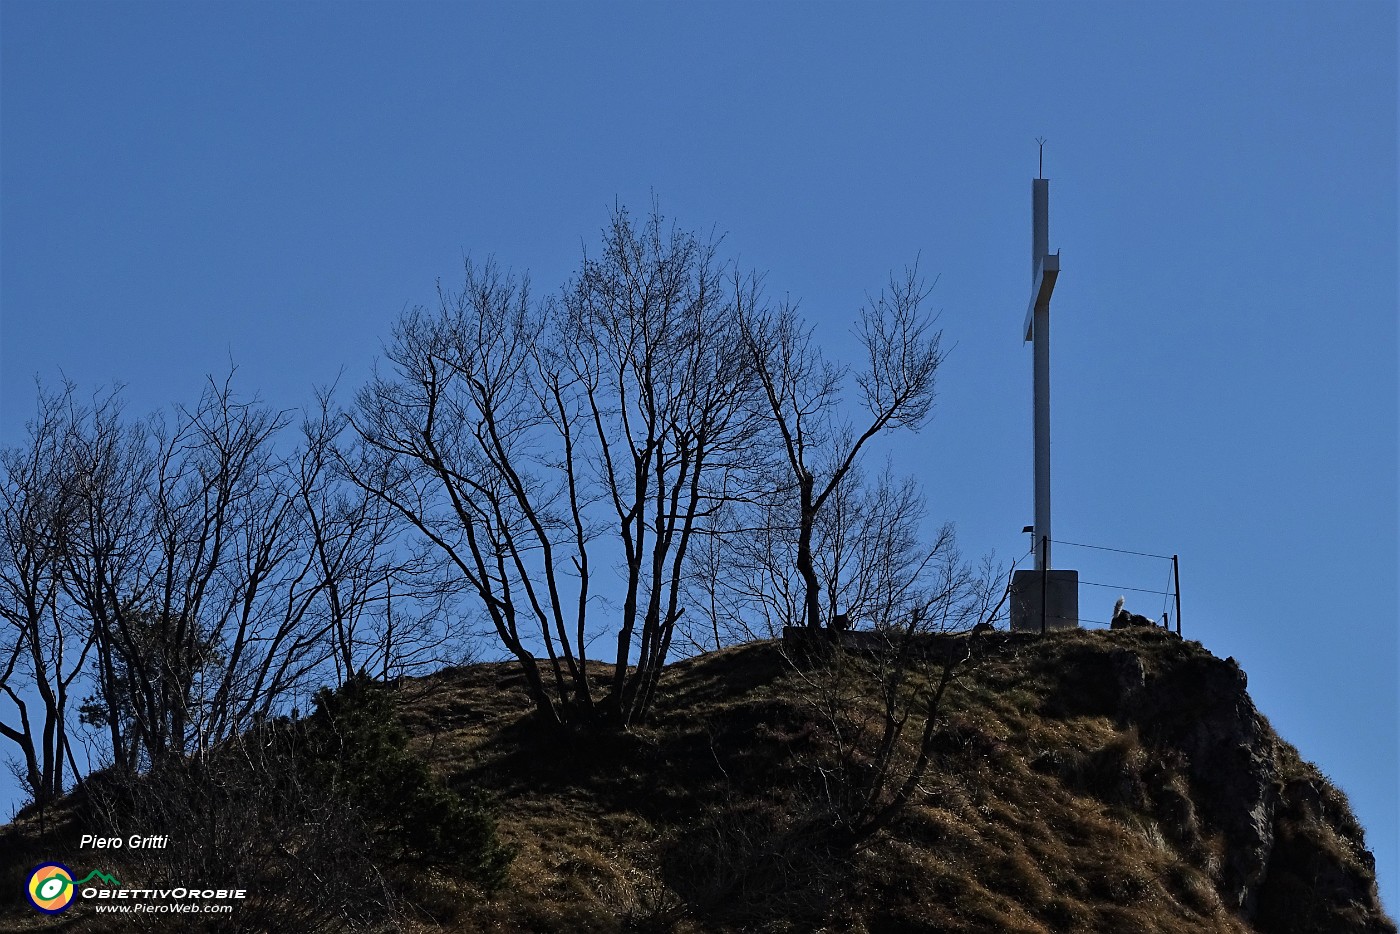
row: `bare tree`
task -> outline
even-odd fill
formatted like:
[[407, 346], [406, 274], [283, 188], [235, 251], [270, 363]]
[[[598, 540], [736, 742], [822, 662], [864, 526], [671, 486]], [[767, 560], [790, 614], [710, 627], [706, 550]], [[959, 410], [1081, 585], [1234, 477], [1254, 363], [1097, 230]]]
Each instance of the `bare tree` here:
[[867, 419], [859, 430], [842, 419], [841, 405], [847, 370], [827, 360], [812, 340], [812, 329], [798, 318], [795, 308], [786, 305], [746, 323], [745, 343], [767, 399], [767, 411], [779, 440], [780, 462], [786, 465], [786, 487], [795, 497], [795, 568], [802, 581], [802, 624], [814, 630], [835, 617], [838, 607], [829, 604], [824, 615], [814, 539], [822, 512], [840, 491], [866, 445], [883, 432], [899, 428], [917, 430], [927, 418], [934, 402], [936, 373], [942, 361], [941, 332], [932, 331], [933, 319], [922, 308], [929, 291], [913, 266], [861, 310], [857, 333], [866, 360], [854, 378]]
[[917, 551], [901, 547], [897, 553], [918, 558], [919, 573], [892, 576], [893, 592], [887, 591], [875, 604], [896, 608], [877, 622], [874, 637], [853, 648], [824, 638], [810, 643], [817, 651], [792, 657], [804, 700], [825, 726], [826, 742], [809, 763], [824, 817], [844, 845], [857, 845], [888, 825], [902, 811], [928, 772], [937, 738], [942, 730], [945, 693], [961, 668], [975, 656], [967, 631], [996, 613], [999, 576], [986, 563], [979, 572], [962, 560], [951, 527], [943, 526], [931, 547]]
[[241, 671], [246, 639], [226, 641], [229, 621], [254, 612], [258, 588], [285, 552], [286, 497], [276, 490], [271, 442], [283, 421], [257, 406], [236, 403], [227, 386], [212, 385], [194, 410], [180, 410], [172, 426], [158, 418], [123, 425], [116, 417], [92, 420], [76, 434], [72, 464], [80, 479], [78, 519], [70, 525], [64, 547], [66, 595], [88, 617], [97, 647], [97, 696], [87, 710], [89, 720], [105, 722], [115, 763], [127, 768], [195, 747], [219, 733], [211, 720], [228, 719], [235, 705], [230, 688], [230, 673]]
[[[83, 401], [71, 382], [52, 392], [39, 388], [38, 409], [23, 446], [0, 451], [0, 735], [18, 751], [12, 768], [42, 808], [82, 774], [71, 742], [78, 722], [94, 729], [97, 752], [124, 773], [209, 749], [307, 697], [326, 682], [341, 683], [362, 668], [386, 677], [461, 659], [437, 554], [401, 546], [402, 521], [380, 500], [346, 480], [334, 445], [346, 422], [323, 393], [318, 411], [305, 418], [300, 445], [287, 438], [290, 416], [234, 394], [231, 374], [222, 383], [212, 380], [194, 407], [177, 407], [170, 416], [130, 420], [123, 411], [119, 389], [102, 390]], [[91, 692], [78, 703], [72, 698], [86, 680]]]
[[[687, 556], [696, 539], [715, 527], [712, 518], [727, 502], [750, 495], [755, 477], [752, 452], [763, 424], [754, 414], [756, 384], [744, 353], [743, 323], [758, 303], [757, 278], [727, 273], [715, 260], [715, 248], [674, 230], [667, 237], [655, 212], [641, 229], [635, 229], [624, 211], [614, 213], [601, 259], [587, 262], [567, 297], [567, 362], [584, 398], [585, 425], [592, 427], [596, 468], [624, 550], [625, 590], [613, 677], [613, 694], [622, 701], [624, 723], [640, 715], [649, 704], [683, 610], [681, 603]], [[636, 672], [629, 683], [627, 664], [633, 634], [640, 636]]]
[[96, 649], [92, 664], [96, 693], [83, 704], [83, 720], [102, 729], [114, 764], [125, 769], [134, 768], [141, 749], [125, 707], [117, 703], [123, 663], [116, 625], [122, 593], [129, 593], [144, 576], [145, 556], [150, 546], [147, 504], [143, 494], [144, 484], [155, 465], [146, 441], [146, 423], [124, 421], [119, 391], [115, 390], [89, 412], [73, 411], [63, 467], [72, 480], [72, 505], [60, 542], [63, 598], [81, 619]]
[[[26, 446], [0, 452], [0, 626], [0, 691], [13, 707], [13, 716], [0, 720], [0, 734], [17, 745], [22, 758], [18, 773], [40, 809], [63, 793], [65, 762], [74, 762], [68, 734], [68, 708], [74, 683], [80, 676], [93, 643], [92, 634], [62, 601], [63, 538], [73, 508], [75, 478], [69, 467], [69, 447], [75, 420], [83, 417], [70, 383], [60, 392], [48, 393], [40, 386], [38, 412], [28, 426]], [[39, 723], [31, 715], [31, 703], [40, 703]], [[99, 410], [111, 401], [98, 402]]]
[[[690, 549], [719, 506], [747, 483], [747, 450], [759, 426], [740, 323], [758, 291], [753, 280], [733, 275], [691, 234], [666, 229], [655, 210], [640, 228], [620, 209], [611, 218], [600, 257], [589, 259], [559, 300], [532, 301], [527, 284], [491, 264], [467, 266], [463, 290], [441, 293], [438, 310], [414, 309], [399, 321], [387, 354], [395, 373], [378, 377], [361, 393], [354, 423], [364, 447], [351, 473], [362, 488], [380, 496], [447, 556], [505, 646], [520, 662], [540, 712], [553, 721], [596, 718], [624, 725], [645, 715], [682, 612], [681, 589]], [[607, 632], [616, 638], [607, 685], [594, 685], [588, 671], [590, 642]], [[610, 609], [594, 587], [599, 566], [621, 575], [622, 606]]]
[[431, 670], [462, 659], [464, 634], [452, 622], [451, 603], [455, 593], [441, 567], [442, 559], [434, 551], [403, 542], [403, 520], [383, 499], [348, 481], [338, 444], [348, 423], [345, 413], [335, 410], [330, 389], [318, 393], [318, 406], [302, 421], [303, 442], [294, 465], [297, 495], [314, 564], [314, 575], [323, 585], [320, 601], [331, 646], [337, 685], [363, 669], [386, 679], [406, 673]]
[[[871, 482], [857, 464], [843, 479], [817, 517], [813, 534], [815, 568], [828, 608], [843, 607], [849, 622], [857, 621], [879, 630], [896, 628], [916, 613], [928, 613], [927, 594], [931, 588], [930, 576], [945, 572], [948, 552], [953, 549], [954, 535], [951, 525], [939, 526], [930, 542], [923, 539], [920, 527], [927, 513], [918, 482], [912, 477], [895, 478], [888, 463], [883, 472]], [[945, 600], [936, 605], [949, 611], [953, 604]]]
[[[386, 354], [396, 373], [378, 376], [360, 392], [351, 422], [361, 442], [358, 452], [344, 456], [345, 470], [362, 491], [388, 505], [447, 557], [454, 571], [476, 597], [504, 646], [522, 662], [532, 697], [546, 715], [559, 720], [558, 706], [569, 692], [564, 677], [586, 698], [586, 683], [563, 624], [564, 598], [553, 599], [548, 613], [533, 582], [540, 576], [551, 596], [559, 593], [560, 560], [586, 561], [581, 545], [556, 559], [561, 520], [552, 510], [563, 494], [555, 477], [537, 475], [549, 425], [538, 405], [536, 348], [543, 339], [546, 319], [529, 300], [528, 284], [506, 277], [491, 263], [481, 270], [468, 263], [465, 289], [454, 296], [440, 289], [437, 313], [417, 307], [399, 319]], [[548, 690], [528, 644], [532, 626], [551, 656], [554, 690]], [[586, 574], [583, 579], [579, 615], [586, 606]], [[559, 663], [558, 645], [570, 663], [567, 672]]]
[[[128, 770], [169, 757], [205, 751], [331, 680], [373, 664], [384, 674], [416, 654], [424, 664], [443, 659], [429, 650], [443, 647], [431, 587], [420, 587], [414, 560], [397, 553], [390, 515], [333, 471], [334, 424], [325, 409], [304, 426], [303, 445], [291, 446], [283, 437], [291, 417], [233, 393], [231, 376], [221, 383], [212, 380], [197, 404], [166, 417], [124, 421], [115, 393], [87, 411], [68, 401], [62, 447], [42, 454], [44, 468], [63, 478], [63, 521], [52, 538], [51, 628], [66, 619], [90, 642], [94, 693], [82, 709], [84, 721], [102, 730], [114, 764]], [[55, 676], [26, 670], [26, 683]]]

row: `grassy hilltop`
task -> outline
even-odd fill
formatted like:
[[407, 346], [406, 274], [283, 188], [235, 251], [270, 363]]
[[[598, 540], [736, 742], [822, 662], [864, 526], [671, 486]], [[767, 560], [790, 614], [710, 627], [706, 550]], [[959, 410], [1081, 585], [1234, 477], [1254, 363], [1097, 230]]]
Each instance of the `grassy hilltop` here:
[[[142, 880], [196, 872], [248, 885], [251, 900], [221, 922], [156, 917], [139, 930], [277, 930], [279, 918], [296, 918], [296, 929], [492, 931], [1247, 932], [1395, 932], [1377, 899], [1373, 861], [1344, 796], [1271, 729], [1251, 703], [1240, 667], [1159, 630], [975, 636], [945, 698], [927, 769], [906, 805], [878, 832], [857, 841], [830, 832], [841, 805], [839, 762], [845, 731], [879, 720], [872, 693], [857, 689], [875, 666], [859, 656], [798, 660], [776, 643], [754, 643], [671, 665], [652, 721], [629, 733], [544, 731], [538, 723], [513, 663], [478, 664], [390, 687], [401, 754], [375, 746], [395, 777], [382, 787], [417, 787], [414, 800], [476, 828], [474, 806], [494, 817], [502, 849], [482, 862], [434, 859], [434, 843], [407, 825], [425, 822], [366, 804], [327, 845], [335, 814], [308, 821], [259, 791], [242, 806], [236, 794], [204, 811], [224, 849], [171, 841], [187, 862], [175, 869], [166, 854], [116, 854], [106, 865]], [[0, 930], [109, 930], [112, 921], [84, 904], [48, 920], [27, 907], [19, 887], [32, 864], [53, 858], [87, 870], [93, 854], [76, 850], [77, 835], [97, 813], [87, 794], [77, 794], [40, 829], [34, 814], [0, 830]], [[315, 874], [340, 852], [344, 879], [373, 879], [374, 897]], [[839, 667], [848, 711], [833, 719], [823, 701]], [[302, 758], [325, 754], [308, 727]], [[499, 853], [514, 856], [500, 877]], [[373, 867], [353, 856], [378, 853]]]

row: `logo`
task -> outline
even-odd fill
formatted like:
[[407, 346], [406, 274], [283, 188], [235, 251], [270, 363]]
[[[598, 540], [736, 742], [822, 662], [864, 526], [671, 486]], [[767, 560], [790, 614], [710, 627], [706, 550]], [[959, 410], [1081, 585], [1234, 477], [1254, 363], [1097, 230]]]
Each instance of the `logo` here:
[[27, 886], [27, 892], [30, 902], [38, 911], [49, 914], [57, 914], [67, 909], [73, 901], [75, 889], [72, 872], [66, 866], [56, 863], [46, 863], [34, 869], [30, 875]]
[[77, 887], [83, 885], [96, 878], [110, 885], [120, 885], [118, 880], [95, 869], [81, 880], [74, 882], [72, 870], [60, 863], [45, 863], [35, 868], [30, 874], [26, 888], [28, 898], [35, 909], [46, 914], [57, 914], [67, 909], [72, 903]]

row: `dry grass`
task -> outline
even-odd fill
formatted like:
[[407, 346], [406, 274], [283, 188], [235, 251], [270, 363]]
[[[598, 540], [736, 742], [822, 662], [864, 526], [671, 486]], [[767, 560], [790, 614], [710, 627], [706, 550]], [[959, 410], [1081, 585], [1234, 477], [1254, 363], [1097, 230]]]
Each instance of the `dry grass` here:
[[[506, 888], [489, 902], [447, 877], [425, 878], [411, 930], [620, 932], [639, 931], [1065, 932], [1246, 932], [1252, 929], [1225, 910], [1215, 890], [1225, 842], [1203, 816], [1184, 764], [1123, 719], [1106, 677], [1114, 650], [1134, 653], [1148, 679], [1170, 672], [1202, 650], [1156, 632], [1064, 633], [1041, 639], [994, 639], [954, 686], [932, 769], [903, 816], [856, 852], [834, 850], [813, 829], [822, 805], [812, 775], [828, 740], [776, 644], [752, 644], [680, 662], [663, 679], [654, 720], [631, 734], [558, 736], [537, 725], [513, 664], [481, 664], [406, 683], [401, 690], [402, 719], [414, 734], [413, 746], [448, 783], [484, 787], [499, 803], [501, 835], [518, 849]], [[1315, 917], [1321, 931], [1373, 921], [1348, 908], [1311, 902], [1294, 891], [1366, 876], [1366, 855], [1345, 799], [1286, 744], [1279, 743], [1276, 764], [1287, 802], [1279, 821], [1282, 857], [1267, 886], [1272, 931], [1292, 931], [1274, 915]], [[0, 925], [34, 919], [0, 904]]]

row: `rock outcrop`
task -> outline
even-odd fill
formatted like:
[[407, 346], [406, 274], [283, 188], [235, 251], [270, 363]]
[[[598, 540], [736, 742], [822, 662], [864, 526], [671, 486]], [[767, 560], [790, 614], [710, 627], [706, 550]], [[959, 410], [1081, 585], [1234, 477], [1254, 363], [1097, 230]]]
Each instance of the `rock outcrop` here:
[[[1203, 823], [1221, 836], [1217, 889], [1226, 906], [1267, 934], [1309, 931], [1395, 931], [1382, 912], [1375, 884], [1373, 856], [1363, 844], [1363, 835], [1341, 794], [1274, 733], [1247, 693], [1247, 677], [1234, 658], [1218, 659], [1191, 642], [1177, 656], [1149, 673], [1142, 651], [1122, 647], [1107, 652], [1119, 722], [1136, 729], [1143, 743], [1165, 761], [1175, 763], [1186, 780], [1189, 799], [1173, 791], [1170, 774], [1156, 774], [1156, 803], [1165, 824], [1186, 829], [1188, 845], [1202, 846], [1196, 824]], [[1290, 888], [1308, 886], [1311, 906], [1305, 918], [1280, 906], [1291, 902]], [[1285, 778], [1284, 771], [1309, 775]]]

